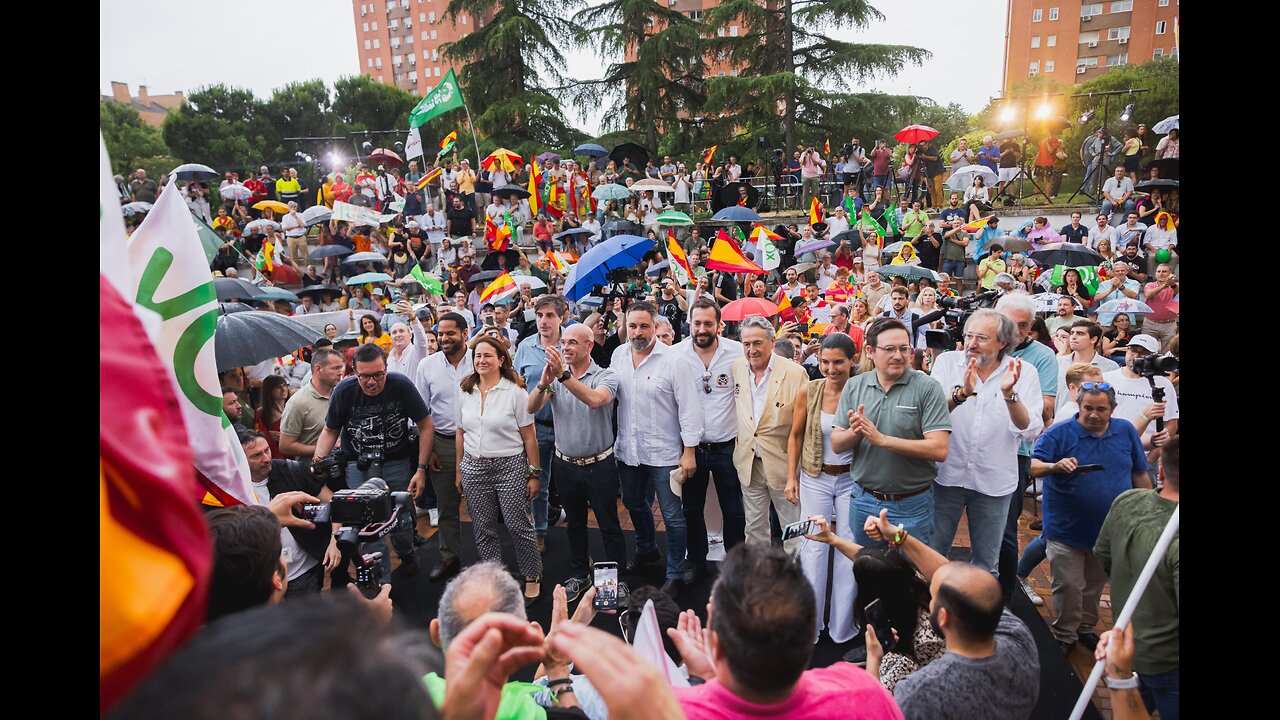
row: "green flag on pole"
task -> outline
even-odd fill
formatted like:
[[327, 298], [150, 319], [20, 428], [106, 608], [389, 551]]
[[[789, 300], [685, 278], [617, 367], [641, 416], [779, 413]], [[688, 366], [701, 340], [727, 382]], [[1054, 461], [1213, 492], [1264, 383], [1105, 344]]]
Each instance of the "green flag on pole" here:
[[417, 128], [434, 118], [446, 112], [463, 106], [463, 98], [454, 72], [451, 68], [439, 85], [424, 97], [420, 103], [412, 110], [409, 119], [411, 128]]
[[884, 225], [885, 231], [882, 235], [898, 236], [899, 232], [894, 208], [887, 207], [882, 217], [886, 223]]
[[864, 229], [871, 230], [875, 230], [878, 236], [883, 237], [886, 235], [886, 231], [875, 219], [868, 210], [864, 207], [861, 214], [860, 223]]
[[409, 275], [420, 284], [431, 294], [441, 296], [443, 295], [443, 286], [440, 279], [425, 273], [419, 265], [414, 265]]
[[[1099, 276], [1095, 267], [1088, 266], [1070, 267], [1079, 273], [1082, 283], [1091, 295], [1096, 293], [1099, 284], [1101, 279]], [[1058, 286], [1063, 284], [1065, 271], [1069, 269], [1067, 266], [1059, 264], [1054, 266], [1050, 281], [1051, 285]]]

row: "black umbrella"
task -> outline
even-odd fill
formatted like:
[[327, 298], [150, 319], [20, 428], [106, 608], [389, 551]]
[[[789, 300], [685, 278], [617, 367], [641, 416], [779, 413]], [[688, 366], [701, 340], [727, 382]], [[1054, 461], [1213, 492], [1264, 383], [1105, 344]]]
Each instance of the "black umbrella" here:
[[494, 189], [491, 194], [496, 197], [502, 197], [515, 196], [524, 199], [528, 199], [530, 195], [526, 188], [511, 184], [507, 184]]
[[295, 291], [295, 294], [300, 297], [307, 295], [315, 295], [315, 298], [318, 302], [324, 294], [331, 294], [335, 296], [342, 296], [342, 289], [329, 285], [312, 285]]
[[1169, 179], [1176, 180], [1180, 177], [1180, 158], [1161, 158], [1163, 159], [1154, 160], [1143, 167], [1142, 170], [1146, 174], [1151, 168], [1155, 167], [1159, 169], [1159, 180]]
[[178, 166], [170, 174], [180, 180], [186, 181], [195, 180], [210, 180], [218, 178], [219, 174], [214, 170], [206, 165], [195, 163], [189, 163]]
[[841, 242], [847, 242], [851, 244], [861, 245], [862, 241], [860, 231], [856, 229], [851, 229], [842, 232], [831, 238], [830, 239], [838, 245]]
[[638, 169], [642, 169], [651, 158], [649, 152], [644, 148], [634, 143], [624, 143], [615, 146], [609, 154], [610, 159], [614, 160], [618, 165], [621, 170], [624, 156], [630, 161], [631, 165]]
[[347, 201], [349, 204], [364, 207], [372, 207], [372, 202], [369, 197], [359, 193], [355, 193]]
[[322, 334], [285, 315], [273, 312], [248, 311], [222, 315], [218, 317], [215, 338], [215, 351], [217, 370], [221, 372], [238, 367], [253, 365], [270, 358], [288, 355], [299, 349], [313, 344]]
[[256, 286], [242, 279], [222, 277], [213, 279], [216, 295], [219, 300], [237, 300], [255, 298], [263, 295], [262, 291]]
[[309, 256], [311, 260], [316, 260], [331, 257], [339, 257], [353, 254], [353, 250], [342, 245], [334, 244], [332, 245], [324, 245], [312, 251]]
[[554, 235], [552, 239], [559, 239], [572, 236], [578, 234], [592, 234], [591, 230], [584, 228], [579, 227], [575, 228], [571, 228]]
[[1135, 186], [1135, 190], [1168, 189], [1176, 189], [1180, 187], [1179, 180], [1160, 178], [1155, 180], [1148, 180], [1140, 182]]
[[743, 187], [747, 188], [747, 207], [754, 209], [758, 206], [759, 192], [756, 188], [748, 183], [740, 182], [732, 182], [717, 190], [717, 203], [715, 209], [738, 205], [740, 197], [739, 188]]
[[506, 271], [509, 271], [517, 266], [519, 258], [519, 251], [513, 246], [509, 246], [507, 250], [500, 252], [489, 251], [481, 263], [482, 270], [489, 271], [496, 271], [499, 275], [503, 271], [499, 268], [498, 261], [499, 256], [505, 256], [507, 259]]
[[495, 279], [502, 274], [500, 271], [494, 270], [482, 270], [482, 271], [474, 274], [467, 280], [468, 284], [477, 282], [488, 281]]
[[1039, 265], [1048, 268], [1058, 265], [1064, 265], [1068, 267], [1094, 266], [1099, 264], [1105, 260], [1100, 254], [1078, 243], [1063, 243], [1057, 248], [1032, 252], [1029, 257]]
[[254, 310], [255, 309], [251, 306], [241, 302], [232, 302], [228, 303], [219, 303], [219, 314], [227, 314]]

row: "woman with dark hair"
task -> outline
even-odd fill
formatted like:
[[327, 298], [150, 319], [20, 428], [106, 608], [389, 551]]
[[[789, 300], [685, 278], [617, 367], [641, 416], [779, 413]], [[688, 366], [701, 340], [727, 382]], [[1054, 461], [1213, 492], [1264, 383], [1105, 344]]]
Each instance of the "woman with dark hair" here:
[[279, 457], [280, 422], [288, 395], [288, 384], [284, 377], [272, 374], [263, 379], [254, 424], [255, 429], [264, 433], [273, 457]]
[[[842, 537], [852, 543], [853, 531], [848, 518], [853, 482], [849, 473], [853, 451], [838, 453], [832, 449], [830, 437], [842, 391], [852, 374], [856, 348], [850, 335], [836, 332], [824, 336], [819, 349], [819, 367], [824, 378], [811, 381], [801, 388], [794, 399], [792, 408], [793, 420], [788, 445], [788, 475], [784, 496], [794, 505], [798, 505], [802, 516], [835, 517]], [[853, 615], [853, 599], [858, 594], [851, 565], [837, 561], [834, 566], [830, 599], [830, 619], [825, 626], [833, 641], [839, 643], [852, 639], [858, 630]], [[827, 600], [827, 569], [831, 550], [816, 543], [805, 543], [800, 550], [800, 565], [815, 589], [818, 622], [814, 643], [818, 641]]]
[[974, 221], [980, 219], [983, 212], [988, 213], [992, 211], [990, 194], [982, 175], [975, 175], [971, 186], [965, 190], [964, 205], [969, 220]]
[[358, 345], [370, 343], [376, 344], [383, 349], [386, 354], [392, 350], [390, 335], [384, 331], [380, 323], [371, 315], [362, 315], [359, 322], [360, 330], [358, 338]]
[[1043, 318], [1037, 316], [1034, 320], [1028, 334], [1033, 340], [1041, 343], [1053, 351], [1057, 355], [1059, 350], [1055, 345], [1051, 334]]
[[1079, 271], [1074, 268], [1067, 268], [1063, 274], [1063, 283], [1058, 289], [1059, 294], [1072, 297], [1084, 307], [1088, 307], [1092, 301], [1092, 295], [1085, 286], [1080, 275]]
[[1124, 313], [1118, 313], [1113, 317], [1111, 327], [1105, 331], [1102, 340], [1102, 354], [1107, 357], [1111, 357], [1118, 352], [1122, 357], [1125, 353], [1125, 349], [1132, 338], [1136, 334], [1131, 326], [1131, 321], [1129, 315]]
[[866, 548], [831, 531], [826, 518], [813, 518], [816, 531], [805, 538], [830, 545], [852, 561], [858, 596], [853, 601], [853, 612], [858, 623], [866, 625], [866, 607], [876, 599], [887, 614], [889, 626], [897, 631], [897, 647], [885, 653], [880, 665], [878, 680], [891, 693], [898, 681], [943, 656], [946, 650], [945, 639], [932, 627], [929, 608], [931, 597], [928, 583], [921, 577], [899, 549], [886, 547]]
[[451, 239], [446, 236], [441, 240], [441, 248], [438, 254], [439, 255], [438, 266], [441, 272], [457, 266], [458, 262], [458, 249], [454, 247]]
[[505, 523], [514, 541], [519, 567], [525, 579], [525, 605], [530, 605], [541, 596], [542, 561], [534, 529], [530, 501], [538, 493], [541, 469], [535, 462], [539, 457], [533, 417], [527, 409], [528, 398], [524, 380], [513, 368], [512, 359], [504, 343], [492, 336], [480, 334], [470, 342], [474, 371], [461, 382], [456, 435], [458, 488], [465, 497], [473, 522], [479, 560], [503, 562], [497, 527]]
[[444, 298], [452, 298], [458, 293], [468, 294], [467, 286], [462, 280], [458, 268], [454, 267], [450, 267], [444, 284]]

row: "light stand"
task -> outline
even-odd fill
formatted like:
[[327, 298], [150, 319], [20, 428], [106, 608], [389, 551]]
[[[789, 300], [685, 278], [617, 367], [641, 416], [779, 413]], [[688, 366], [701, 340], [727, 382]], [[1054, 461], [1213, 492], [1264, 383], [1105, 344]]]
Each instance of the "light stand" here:
[[[1150, 90], [1129, 88], [1124, 90], [1102, 91], [1089, 93], [1073, 96], [1079, 98], [1092, 98], [1099, 95], [1104, 99], [1102, 127], [1106, 128], [1102, 150], [1096, 158], [1096, 170], [1085, 166], [1085, 176], [1080, 186], [1067, 201], [1069, 205], [1076, 196], [1082, 194], [1090, 199], [1093, 203], [1100, 203], [1102, 192], [1102, 187], [1108, 174], [1108, 169], [1104, 161], [1110, 149], [1113, 137], [1108, 120], [1109, 116], [1109, 97], [1117, 95], [1129, 95]], [[1092, 183], [1090, 183], [1091, 173], [1096, 173]], [[1087, 122], [1093, 118], [1091, 114], [1082, 123]], [[1085, 188], [1091, 185], [1092, 193]]]

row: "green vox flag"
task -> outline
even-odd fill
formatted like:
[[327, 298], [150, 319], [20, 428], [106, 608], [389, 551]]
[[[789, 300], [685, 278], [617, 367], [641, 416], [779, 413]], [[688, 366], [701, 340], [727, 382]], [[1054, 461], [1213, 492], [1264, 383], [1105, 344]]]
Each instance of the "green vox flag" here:
[[454, 72], [451, 68], [440, 84], [426, 96], [412, 111], [409, 118], [411, 128], [416, 128], [436, 117], [446, 112], [463, 106], [463, 98]]

